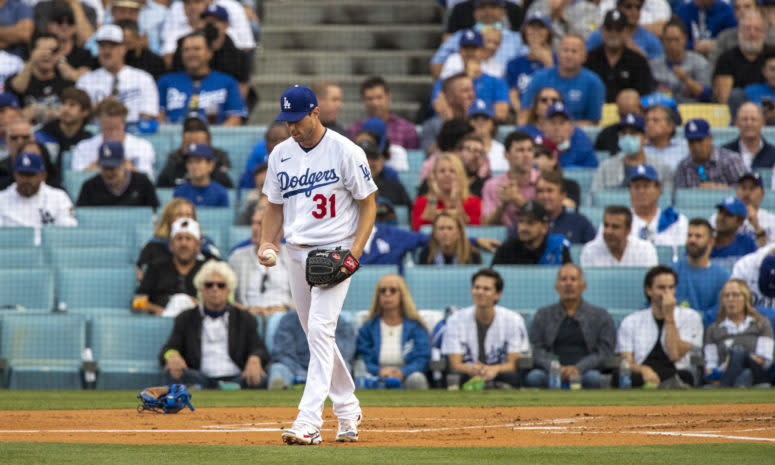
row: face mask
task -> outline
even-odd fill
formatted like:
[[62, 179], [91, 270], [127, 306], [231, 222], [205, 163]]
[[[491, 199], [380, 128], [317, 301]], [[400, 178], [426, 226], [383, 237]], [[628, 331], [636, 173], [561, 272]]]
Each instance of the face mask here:
[[[496, 22], [490, 25], [490, 26], [494, 27], [497, 30], [502, 30], [503, 26], [504, 25], [500, 22]], [[477, 31], [481, 31], [486, 25], [482, 23], [478, 23], [474, 26]]]
[[636, 136], [632, 135], [627, 135], [619, 137], [618, 144], [619, 148], [627, 155], [634, 155], [640, 151], [640, 138]]
[[569, 149], [570, 147], [570, 140], [567, 140], [557, 145], [557, 149], [561, 152], [563, 152]]

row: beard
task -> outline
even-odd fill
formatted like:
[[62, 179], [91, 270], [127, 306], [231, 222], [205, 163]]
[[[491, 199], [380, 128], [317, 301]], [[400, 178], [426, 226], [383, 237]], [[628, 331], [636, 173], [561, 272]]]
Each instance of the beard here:
[[753, 41], [743, 40], [739, 40], [739, 46], [740, 50], [744, 53], [752, 54], [756, 53], [756, 54], [760, 53], [763, 49], [764, 45], [764, 39], [760, 40]]
[[689, 257], [696, 259], [705, 255], [707, 251], [709, 246], [702, 247], [696, 244], [692, 243], [686, 243], [686, 252]]

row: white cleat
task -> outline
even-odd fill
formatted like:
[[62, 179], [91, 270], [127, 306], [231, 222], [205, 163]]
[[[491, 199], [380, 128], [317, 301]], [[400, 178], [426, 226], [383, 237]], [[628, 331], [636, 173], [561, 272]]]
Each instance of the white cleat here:
[[305, 424], [297, 424], [295, 422], [291, 429], [284, 430], [282, 434], [282, 439], [285, 444], [292, 445], [313, 445], [320, 444], [322, 441], [321, 435], [319, 430], [313, 426]]
[[337, 442], [358, 442], [358, 426], [360, 426], [362, 419], [362, 415], [359, 414], [355, 419], [346, 419], [340, 418], [338, 421], [338, 429], [336, 437]]

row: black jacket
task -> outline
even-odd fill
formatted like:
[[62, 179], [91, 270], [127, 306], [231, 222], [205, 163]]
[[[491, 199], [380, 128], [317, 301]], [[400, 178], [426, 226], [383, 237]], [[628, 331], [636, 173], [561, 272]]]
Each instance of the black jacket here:
[[[775, 163], [775, 146], [769, 143], [766, 139], [762, 138], [763, 144], [762, 148], [755, 154], [751, 165], [752, 169], [759, 168], [764, 168], [771, 169]], [[724, 145], [722, 147], [739, 154], [740, 137]], [[767, 190], [768, 186], [765, 186], [765, 190]]]
[[[250, 356], [255, 355], [259, 357], [264, 368], [268, 367], [270, 357], [264, 342], [258, 334], [256, 318], [248, 312], [228, 306], [228, 348], [229, 354], [234, 363], [243, 371]], [[201, 369], [201, 340], [203, 315], [198, 308], [192, 308], [183, 312], [176, 317], [172, 332], [159, 353], [159, 362], [161, 366], [165, 366], [164, 354], [171, 349], [177, 350], [184, 359], [189, 368], [197, 370]]]

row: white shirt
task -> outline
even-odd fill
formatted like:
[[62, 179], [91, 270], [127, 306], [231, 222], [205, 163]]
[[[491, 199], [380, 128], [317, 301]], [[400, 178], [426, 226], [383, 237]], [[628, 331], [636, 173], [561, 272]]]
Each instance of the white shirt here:
[[[256, 45], [251, 29], [243, 8], [241, 4], [233, 0], [215, 0], [213, 3], [226, 9], [229, 17], [229, 26], [226, 32], [238, 49], [253, 49]], [[177, 48], [177, 40], [193, 31], [183, 9], [183, 2], [173, 2], [170, 6], [164, 21], [162, 29], [162, 54], [173, 54]]]
[[403, 323], [396, 326], [390, 326], [385, 323], [384, 320], [380, 319], [380, 348], [378, 360], [379, 365], [397, 368], [404, 367], [404, 358], [402, 352], [402, 337]]
[[[772, 337], [765, 336], [757, 336], [754, 354], [766, 359], [766, 365], [770, 364], [773, 358], [773, 348], [775, 345]], [[747, 330], [750, 325], [755, 324], [755, 320], [748, 314], [738, 327], [728, 317], [719, 324], [719, 327], [725, 329], [728, 337], [734, 336]], [[720, 361], [719, 358], [718, 347], [716, 343], [709, 343], [704, 346], [705, 365], [706, 369], [711, 369], [716, 368], [722, 365], [724, 370], [726, 369], [726, 362]], [[732, 341], [729, 339], [724, 339], [725, 345]]]
[[[757, 213], [760, 227], [766, 232], [768, 242], [775, 242], [775, 215], [762, 208], [759, 208]], [[755, 230], [747, 218], [737, 231], [738, 234], [745, 234], [755, 238]], [[715, 227], [717, 213], [714, 213], [709, 219], [710, 224]]]
[[[464, 72], [464, 64], [462, 58], [457, 52], [450, 55], [444, 62], [439, 78], [443, 80], [453, 75]], [[504, 65], [494, 60], [494, 57], [490, 57], [489, 59], [480, 61], [481, 71], [484, 73], [498, 78], [503, 79], [506, 71]]]
[[16, 55], [7, 52], [3, 50], [0, 50], [0, 92], [3, 92], [6, 79], [13, 75], [22, 71], [24, 64], [23, 60]]
[[629, 236], [627, 240], [627, 245], [620, 261], [617, 261], [610, 252], [601, 234], [591, 241], [584, 245], [580, 258], [580, 265], [583, 267], [613, 267], [617, 266], [626, 267], [651, 267], [658, 264], [658, 259], [656, 250], [653, 244], [645, 240], [640, 239], [636, 237]]
[[[137, 171], [144, 173], [152, 180], [154, 179], [155, 152], [151, 143], [144, 139], [134, 136], [130, 134], [126, 134], [123, 142], [125, 157], [133, 163]], [[89, 165], [97, 160], [98, 156], [98, 150], [103, 141], [102, 133], [80, 142], [74, 147], [73, 152], [71, 168], [74, 171], [84, 171]]]
[[488, 157], [491, 172], [496, 173], [508, 171], [510, 167], [505, 157], [505, 148], [503, 144], [496, 140], [492, 140], [491, 147], [487, 155]]
[[765, 257], [771, 253], [775, 252], [775, 244], [770, 243], [760, 248], [754, 252], [744, 256], [737, 261], [732, 269], [731, 278], [736, 278], [744, 280], [752, 293], [754, 306], [775, 307], [775, 298], [771, 298], [763, 295], [760, 290], [758, 283], [761, 264]]
[[[654, 347], [658, 337], [663, 349], [667, 354], [664, 326], [660, 336], [658, 327], [653, 316], [651, 307], [628, 315], [622, 322], [617, 332], [617, 344], [616, 353], [632, 352], [635, 363], [642, 364]], [[703, 327], [702, 320], [699, 314], [692, 309], [678, 306], [674, 310], [675, 322], [680, 340], [689, 343], [692, 348], [702, 348]], [[684, 369], [690, 367], [690, 350], [674, 364], [677, 369]]]
[[[688, 219], [684, 214], [679, 214], [678, 220], [663, 231], [659, 233], [657, 231], [659, 220], [662, 210], [658, 207], [656, 215], [648, 224], [633, 212], [633, 217], [630, 238], [637, 239], [644, 238], [655, 245], [666, 245], [671, 246], [676, 245], [681, 246], [685, 245], [688, 231]], [[646, 227], [645, 234], [641, 235], [641, 231]]]
[[288, 138], [273, 149], [263, 190], [273, 204], [283, 205], [284, 232], [287, 243], [297, 245], [320, 245], [353, 242], [359, 216], [358, 200], [364, 199], [377, 190], [371, 175], [364, 151], [347, 138], [331, 130], [326, 130], [320, 142], [307, 152], [292, 138]]
[[683, 159], [689, 156], [689, 152], [688, 143], [686, 139], [679, 137], [673, 137], [665, 148], [659, 149], [648, 143], [644, 144], [644, 153], [649, 157], [653, 157], [660, 160], [670, 168], [671, 172], [675, 172], [678, 165]]
[[745, 164], [747, 170], [750, 171], [751, 169], [752, 162], [756, 154], [764, 145], [763, 139], [760, 139], [759, 143], [754, 152], [749, 152], [745, 144], [741, 141], [739, 142], [738, 147], [738, 152], [741, 156]]
[[406, 149], [400, 146], [391, 144], [389, 151], [390, 155], [390, 159], [385, 161], [385, 164], [389, 166], [398, 171], [409, 171], [408, 156]]
[[35, 231], [35, 245], [41, 245], [41, 228], [46, 225], [63, 226], [78, 226], [74, 213], [72, 201], [64, 190], [51, 187], [43, 183], [36, 194], [30, 197], [23, 197], [17, 193], [17, 185], [14, 183], [0, 192], [0, 227], [33, 227]]
[[145, 71], [129, 66], [123, 66], [115, 77], [102, 67], [83, 75], [76, 83], [76, 87], [85, 91], [91, 99], [93, 106], [110, 95], [115, 79], [118, 79], [118, 100], [126, 106], [128, 110], [127, 122], [135, 122], [139, 120], [139, 115], [144, 114], [156, 117], [159, 112], [159, 99], [158, 88], [155, 81], [151, 75]]
[[[496, 305], [494, 318], [485, 336], [484, 346], [486, 353], [486, 365], [504, 364], [508, 359], [508, 354], [516, 353], [529, 352], [530, 348], [528, 336], [522, 316], [504, 307]], [[462, 354], [462, 363], [476, 363], [479, 359], [477, 326], [474, 315], [475, 307], [471, 306], [460, 310], [448, 318], [441, 349], [443, 354]]]
[[278, 253], [275, 267], [267, 268], [259, 263], [255, 245], [251, 244], [236, 249], [229, 255], [228, 262], [237, 276], [238, 285], [234, 293], [237, 301], [248, 306], [292, 306], [292, 298], [290, 288], [288, 265], [289, 260], [286, 248], [282, 244]]
[[[665, 0], [645, 0], [641, 9], [639, 24], [643, 26], [653, 24], [659, 21], [665, 21], [669, 20], [672, 13], [670, 6]], [[601, 0], [599, 5], [601, 17], [601, 24], [606, 13], [610, 10], [616, 8], [616, 0]]]
[[206, 315], [200, 310], [203, 316], [202, 322], [201, 341], [201, 358], [200, 371], [210, 378], [231, 377], [241, 374], [241, 370], [230, 357], [228, 349], [228, 313], [218, 318], [212, 318]]

